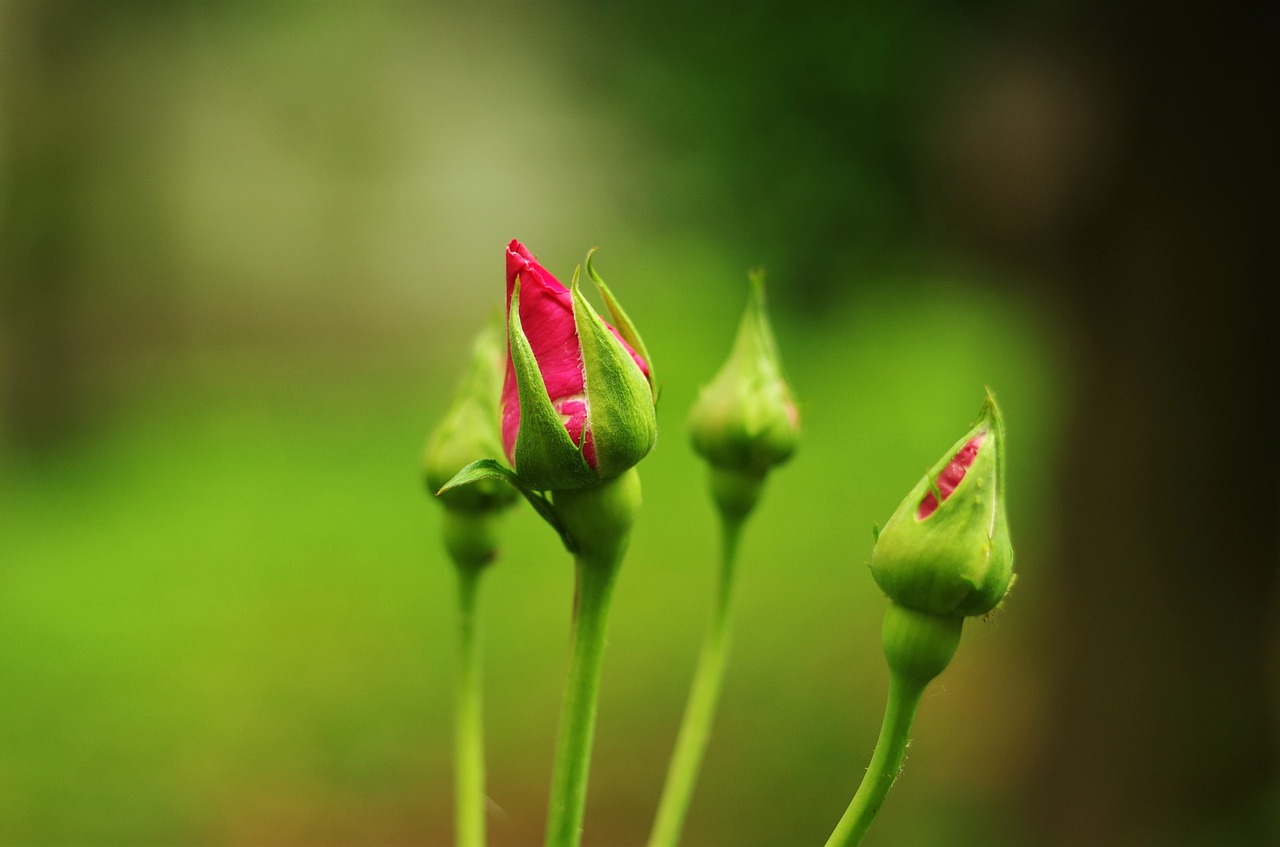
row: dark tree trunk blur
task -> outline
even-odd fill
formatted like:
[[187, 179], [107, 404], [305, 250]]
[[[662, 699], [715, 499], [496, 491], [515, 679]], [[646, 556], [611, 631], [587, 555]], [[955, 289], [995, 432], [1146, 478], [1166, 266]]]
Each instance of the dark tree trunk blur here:
[[164, 92], [173, 93], [176, 73], [157, 58], [156, 44], [172, 45], [183, 32], [173, 25], [176, 8], [141, 0], [106, 4], [85, 0], [51, 0], [0, 4], [0, 441], [9, 441], [18, 453], [35, 456], [88, 432], [110, 403], [108, 375], [130, 356], [172, 350], [176, 330], [172, 258], [162, 172], [154, 165], [164, 141]]
[[1104, 69], [1120, 128], [1109, 175], [1072, 225], [1033, 247], [993, 237], [979, 244], [985, 253], [1050, 282], [1055, 296], [1070, 305], [1077, 332], [1079, 391], [1064, 453], [1062, 549], [1053, 578], [1061, 599], [1045, 627], [1051, 691], [1050, 745], [1022, 802], [1035, 843], [1067, 845], [1274, 844], [1277, 754], [1273, 689], [1280, 461], [1271, 404], [1275, 390], [1275, 281], [1264, 269], [1262, 224], [1274, 159], [1259, 130], [1259, 107], [1275, 99], [1263, 73], [1262, 28], [1216, 8], [1185, 16], [1166, 8], [1154, 17], [1130, 9], [1098, 31], [1054, 38], [1086, 70]]
[[67, 80], [75, 72], [95, 18], [71, 3], [13, 4], [5, 9], [3, 63], [0, 69], [0, 106], [3, 110], [3, 169], [7, 184], [0, 200], [0, 333], [7, 373], [0, 372], [0, 431], [21, 450], [37, 450], [52, 445], [76, 429], [82, 414], [81, 353], [72, 323], [79, 290], [84, 287], [83, 254], [84, 175], [94, 134], [86, 116], [86, 93]]

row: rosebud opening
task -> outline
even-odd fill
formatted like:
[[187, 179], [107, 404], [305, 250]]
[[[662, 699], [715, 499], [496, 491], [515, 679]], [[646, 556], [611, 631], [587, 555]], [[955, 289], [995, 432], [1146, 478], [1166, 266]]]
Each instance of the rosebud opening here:
[[935, 512], [939, 504], [938, 495], [945, 501], [964, 478], [966, 472], [973, 462], [987, 431], [983, 430], [965, 444], [955, 455], [935, 481], [937, 493], [930, 491], [921, 502], [917, 512], [918, 520], [924, 520]]
[[[541, 265], [524, 246], [514, 239], [506, 250], [509, 353], [502, 397], [502, 436], [504, 452], [519, 476], [533, 489], [548, 490], [579, 488], [616, 476], [636, 464], [650, 450], [657, 436], [649, 365], [616, 329], [605, 322], [579, 293], [577, 272], [568, 290]], [[606, 297], [615, 320], [620, 312], [610, 292]], [[627, 334], [639, 339], [628, 320]]]

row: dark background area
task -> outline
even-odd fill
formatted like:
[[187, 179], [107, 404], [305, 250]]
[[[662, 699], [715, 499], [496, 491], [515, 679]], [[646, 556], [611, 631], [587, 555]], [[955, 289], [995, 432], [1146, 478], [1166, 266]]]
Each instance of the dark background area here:
[[[913, 845], [1262, 845], [1280, 840], [1277, 770], [1277, 445], [1272, 417], [1275, 284], [1265, 272], [1263, 221], [1274, 219], [1274, 143], [1263, 130], [1275, 98], [1262, 21], [1225, 6], [1186, 11], [1150, 4], [873, 2], [839, 8], [745, 2], [725, 11], [659, 0], [605, 11], [596, 4], [0, 2], [0, 844], [449, 844], [452, 575], [438, 545], [438, 516], [416, 479], [420, 443], [446, 406], [471, 334], [501, 301], [503, 245], [518, 236], [563, 280], [588, 250], [645, 335], [663, 379], [658, 450], [641, 467], [647, 498], [612, 620], [585, 842], [639, 844], [648, 829], [710, 596], [715, 526], [681, 419], [727, 350], [750, 266], [765, 265], [780, 347], [804, 407], [805, 439], [794, 462], [778, 471], [747, 533], [735, 657], [686, 844], [821, 844], [848, 802], [873, 744], [886, 684], [876, 636], [883, 602], [866, 571], [872, 527], [964, 430], [991, 384], [1009, 420], [1010, 517], [1021, 578], [994, 624], [977, 623], [922, 707], [906, 769], [867, 843]], [[509, 548], [485, 592], [492, 844], [538, 844], [566, 651], [572, 572], [551, 535], [526, 510], [511, 517]]]

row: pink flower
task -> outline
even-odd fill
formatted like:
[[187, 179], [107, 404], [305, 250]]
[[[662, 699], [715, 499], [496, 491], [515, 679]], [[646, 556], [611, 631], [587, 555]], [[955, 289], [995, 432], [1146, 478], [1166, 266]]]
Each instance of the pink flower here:
[[[539, 263], [519, 240], [512, 240], [506, 250], [506, 305], [509, 313], [514, 293], [519, 286], [519, 323], [527, 339], [553, 409], [559, 416], [572, 443], [580, 448], [582, 456], [592, 470], [599, 470], [596, 440], [593, 430], [592, 403], [586, 385], [582, 345], [574, 309], [574, 295]], [[521, 422], [521, 405], [515, 365], [509, 350], [502, 396], [501, 432], [505, 455], [519, 474], [515, 451]], [[634, 362], [646, 380], [650, 377], [650, 366], [611, 324], [602, 322]]]

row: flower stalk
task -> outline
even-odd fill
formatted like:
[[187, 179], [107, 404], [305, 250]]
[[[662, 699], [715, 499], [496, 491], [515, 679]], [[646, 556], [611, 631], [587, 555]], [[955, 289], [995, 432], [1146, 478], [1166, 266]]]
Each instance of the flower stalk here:
[[715, 599], [650, 837], [648, 847], [674, 847], [678, 844], [708, 744], [726, 671], [732, 632], [734, 587], [738, 547], [745, 522], [759, 500], [768, 471], [791, 456], [798, 438], [799, 417], [789, 384], [785, 379], [764, 303], [763, 274], [757, 271], [750, 274], [751, 290], [731, 354], [710, 384], [703, 389], [690, 417], [690, 433], [694, 448], [710, 466], [710, 490], [719, 514], [721, 530], [720, 564]]
[[886, 613], [881, 637], [890, 669], [889, 689], [881, 730], [868, 768], [849, 806], [826, 843], [826, 847], [855, 847], [860, 844], [902, 769], [912, 725], [926, 686], [948, 664], [958, 645], [963, 621], [963, 617], [946, 617], [912, 611], [892, 603]]
[[549, 847], [569, 847], [580, 843], [585, 809], [591, 752], [593, 744], [607, 617], [619, 562], [599, 561], [580, 556], [575, 563], [577, 578], [576, 605], [572, 633], [572, 657], [560, 720], [545, 843]]
[[734, 581], [737, 553], [745, 516], [734, 516], [721, 512], [721, 558], [715, 600], [703, 644], [649, 841], [649, 847], [673, 847], [678, 844], [708, 743], [727, 667], [732, 630]]
[[483, 570], [479, 568], [458, 568], [457, 680], [455, 687], [455, 811], [457, 847], [483, 847], [486, 841], [485, 798], [485, 775], [481, 686], [481, 642], [478, 629], [478, 589]]
[[589, 488], [558, 491], [553, 494], [556, 512], [576, 543], [575, 569], [576, 587], [570, 667], [559, 725], [545, 840], [546, 847], [576, 847], [581, 841], [604, 650], [607, 619], [617, 574], [626, 548], [632, 523], [640, 503], [639, 474], [632, 468], [616, 478]]
[[499, 551], [498, 529], [503, 512], [513, 504], [518, 494], [501, 480], [484, 479], [466, 487], [443, 490], [448, 480], [466, 466], [501, 449], [497, 418], [499, 394], [502, 386], [500, 327], [491, 323], [476, 337], [470, 364], [448, 412], [427, 440], [423, 454], [423, 471], [426, 484], [443, 506], [441, 527], [444, 546], [457, 572], [457, 659], [454, 720], [455, 760], [455, 836], [457, 847], [484, 847], [486, 836], [486, 815], [482, 696], [481, 689], [482, 661], [478, 617], [478, 596], [481, 577]]

